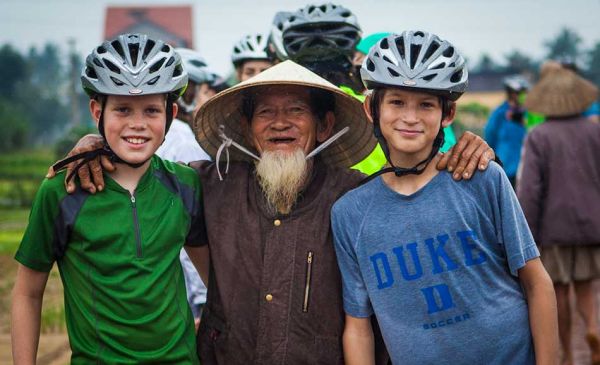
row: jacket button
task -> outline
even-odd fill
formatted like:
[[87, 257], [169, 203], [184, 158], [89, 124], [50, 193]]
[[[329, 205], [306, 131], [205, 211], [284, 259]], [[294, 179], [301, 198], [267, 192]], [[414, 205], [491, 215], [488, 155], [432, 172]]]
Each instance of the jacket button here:
[[276, 225], [277, 227], [281, 225], [281, 221], [279, 219], [276, 219], [276, 221], [275, 219], [273, 223], [275, 227]]
[[273, 296], [271, 294], [267, 294], [265, 297], [265, 298], [267, 302], [271, 302], [273, 300]]

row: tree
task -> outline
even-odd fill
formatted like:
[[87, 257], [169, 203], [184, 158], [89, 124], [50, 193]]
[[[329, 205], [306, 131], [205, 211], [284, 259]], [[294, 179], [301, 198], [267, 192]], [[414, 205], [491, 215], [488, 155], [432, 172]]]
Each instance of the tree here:
[[6, 99], [0, 99], [0, 119], [2, 122], [2, 133], [0, 133], [0, 151], [6, 151], [21, 148], [25, 145], [28, 136], [29, 126], [25, 113], [12, 102]]
[[482, 54], [478, 63], [475, 69], [478, 72], [483, 73], [487, 73], [494, 72], [498, 71], [498, 67], [487, 53], [483, 53], [485, 54]]
[[6, 44], [0, 48], [0, 97], [8, 98], [12, 99], [13, 95], [17, 88], [19, 82], [26, 80], [27, 76], [27, 67], [25, 59], [14, 49], [10, 45]]
[[580, 54], [580, 46], [582, 39], [577, 33], [567, 28], [563, 28], [554, 40], [546, 41], [544, 44], [548, 50], [547, 57], [549, 59], [554, 59], [567, 58], [572, 60], [576, 60]]
[[592, 81], [598, 86], [600, 87], [600, 42], [597, 42], [593, 48], [588, 52], [589, 57], [589, 61], [587, 66], [587, 70], [586, 74], [589, 78]]
[[535, 72], [535, 66], [531, 59], [526, 55], [517, 50], [514, 50], [506, 56], [506, 68], [505, 70], [507, 73], [520, 74], [527, 72]]

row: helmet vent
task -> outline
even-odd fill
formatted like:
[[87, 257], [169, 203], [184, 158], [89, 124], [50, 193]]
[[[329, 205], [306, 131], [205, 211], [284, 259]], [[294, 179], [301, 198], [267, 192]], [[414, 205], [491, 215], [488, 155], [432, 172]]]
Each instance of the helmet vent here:
[[443, 56], [446, 57], [452, 57], [454, 54], [454, 49], [453, 47], [449, 47], [444, 51]]
[[94, 58], [93, 63], [97, 66], [103, 68], [104, 68], [104, 64], [103, 66], [102, 63], [96, 58]]
[[120, 86], [125, 85], [123, 84], [125, 83], [120, 80], [116, 78], [111, 76], [112, 77], [110, 77], [113, 82], [114, 83], [118, 86]]
[[308, 8], [308, 12], [311, 13], [315, 10], [315, 6], [311, 6]]
[[324, 13], [325, 13], [327, 9], [326, 5], [324, 4], [325, 5], [322, 5], [318, 8]]
[[450, 79], [451, 82], [455, 83], [460, 81], [463, 75], [463, 70], [461, 69], [453, 74]]
[[183, 71], [181, 64], [178, 64], [175, 68], [173, 73], [173, 77], [176, 77], [182, 75]]
[[415, 66], [420, 52], [422, 47], [421, 45], [412, 44], [411, 47], [411, 53], [410, 68], [413, 69], [414, 69]]
[[340, 15], [345, 18], [350, 17], [352, 14], [348, 11], [346, 11], [340, 14]]
[[424, 56], [423, 61], [424, 62], [426, 61], [439, 49], [440, 45], [436, 42], [432, 42], [428, 48]]
[[195, 60], [190, 60], [189, 63], [194, 66], [199, 67], [206, 67], [207, 65], [203, 62], [199, 60], [193, 59]]
[[160, 60], [155, 63], [152, 66], [149, 70], [150, 73], [154, 73], [156, 72], [162, 67], [166, 60], [166, 58], [161, 58]]
[[389, 47], [389, 43], [387, 38], [384, 38], [380, 43], [380, 48], [383, 49], [388, 49]]
[[401, 75], [398, 72], [389, 67], [387, 69], [391, 76], [394, 77], [398, 77]]
[[129, 52], [132, 60], [132, 64], [135, 68], [137, 66], [137, 62], [139, 53], [139, 44], [133, 44], [129, 43], [128, 46]]
[[[437, 69], [442, 69], [446, 67], [446, 66], [445, 62], [443, 62], [439, 64], [434, 67], [431, 68], [432, 70]], [[453, 67], [451, 64], [449, 67]]]
[[119, 74], [121, 73], [120, 69], [114, 64], [110, 61], [106, 59], [103, 59], [104, 62], [108, 69], [113, 72]]
[[153, 85], [159, 80], [160, 76], [157, 76], [153, 78], [146, 83], [149, 85]]
[[367, 70], [371, 72], [375, 71], [375, 64], [370, 60], [372, 59], [367, 59], [366, 66], [367, 66]]
[[383, 58], [383, 60], [389, 63], [394, 63], [385, 55], [381, 58]]
[[161, 48], [162, 53], [163, 52], [167, 52], [167, 54], [170, 50], [170, 46], [166, 44]]
[[124, 50], [123, 49], [119, 41], [118, 40], [114, 40], [111, 44], [112, 46], [119, 55], [123, 58], [125, 58]]
[[90, 67], [86, 67], [85, 72], [87, 76], [94, 79], [98, 79], [98, 77], [94, 69]]
[[98, 54], [102, 54], [107, 52], [106, 48], [102, 46], [99, 46], [96, 50]]
[[167, 62], [165, 66], [168, 67], [172, 65], [175, 60], [175, 58], [174, 57], [170, 57], [170, 58]]
[[423, 37], [426, 35], [422, 32], [420, 31], [418, 31], [414, 33], [414, 36]]
[[153, 40], [149, 39], [148, 40], [144, 48], [144, 50], [142, 56], [142, 60], [145, 60], [148, 56], [151, 51], [154, 47], [155, 46], [155, 42]]
[[422, 78], [422, 79], [426, 81], [430, 81], [436, 77], [438, 75], [436, 74], [432, 74], [427, 76], [426, 76]]
[[403, 37], [399, 37], [395, 39], [396, 47], [398, 50], [399, 54], [403, 59], [405, 56], [405, 52], [404, 41]]

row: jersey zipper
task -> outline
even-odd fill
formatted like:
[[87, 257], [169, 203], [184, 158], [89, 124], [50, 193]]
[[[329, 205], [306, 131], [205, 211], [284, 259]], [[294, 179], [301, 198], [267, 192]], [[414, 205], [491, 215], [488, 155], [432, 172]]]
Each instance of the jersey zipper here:
[[307, 255], [306, 276], [304, 295], [304, 298], [302, 310], [304, 312], [308, 312], [308, 305], [310, 290], [311, 278], [312, 272], [313, 252], [309, 251]]
[[132, 194], [131, 197], [131, 202], [133, 214], [134, 225], [136, 237], [136, 254], [137, 258], [142, 258], [142, 246], [140, 229], [139, 222], [136, 205], [136, 200], [134, 194]]

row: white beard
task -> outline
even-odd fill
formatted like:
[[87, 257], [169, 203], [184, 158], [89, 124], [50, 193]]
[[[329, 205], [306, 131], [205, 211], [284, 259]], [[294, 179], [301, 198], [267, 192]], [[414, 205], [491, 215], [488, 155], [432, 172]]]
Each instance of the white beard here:
[[279, 151], [265, 151], [261, 156], [261, 160], [256, 163], [256, 173], [263, 192], [270, 206], [280, 214], [288, 214], [296, 201], [299, 193], [304, 184], [307, 171], [307, 163], [304, 150], [298, 149], [291, 153]]

